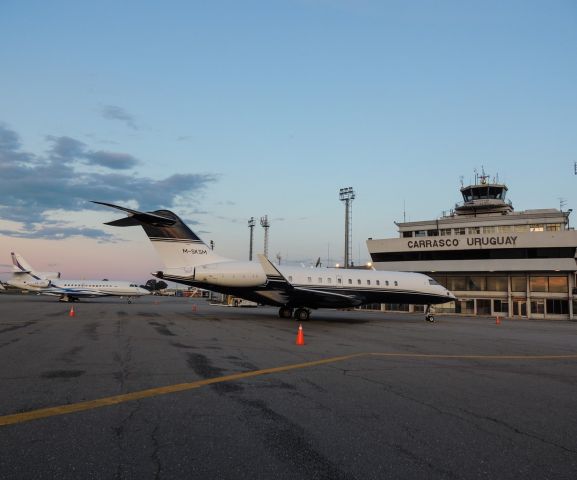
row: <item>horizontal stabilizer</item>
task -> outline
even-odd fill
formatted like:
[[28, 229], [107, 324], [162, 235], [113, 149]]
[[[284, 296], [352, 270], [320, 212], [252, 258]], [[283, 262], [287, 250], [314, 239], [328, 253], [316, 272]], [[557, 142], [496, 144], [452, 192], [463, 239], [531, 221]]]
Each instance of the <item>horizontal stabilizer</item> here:
[[92, 203], [98, 204], [114, 208], [125, 212], [129, 214], [128, 217], [105, 223], [106, 225], [122, 227], [142, 225], [165, 226], [171, 226], [177, 223], [175, 219], [170, 218], [153, 213], [141, 212], [124, 207], [108, 203], [96, 201], [92, 201]]

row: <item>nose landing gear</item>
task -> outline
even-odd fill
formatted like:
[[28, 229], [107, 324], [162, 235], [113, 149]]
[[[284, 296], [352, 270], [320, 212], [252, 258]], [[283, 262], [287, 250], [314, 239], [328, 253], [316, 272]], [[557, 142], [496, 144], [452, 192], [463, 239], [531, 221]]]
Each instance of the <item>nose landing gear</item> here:
[[431, 305], [427, 305], [425, 311], [425, 320], [432, 323], [435, 321], [434, 318], [434, 313], [433, 309]]

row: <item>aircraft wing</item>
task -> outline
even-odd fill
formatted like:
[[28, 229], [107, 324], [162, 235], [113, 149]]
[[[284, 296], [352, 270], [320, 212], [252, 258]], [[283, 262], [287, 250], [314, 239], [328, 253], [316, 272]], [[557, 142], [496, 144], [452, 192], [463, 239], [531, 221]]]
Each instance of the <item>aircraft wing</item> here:
[[362, 299], [356, 297], [351, 295], [347, 295], [325, 289], [296, 287], [292, 285], [272, 263], [263, 255], [259, 253], [258, 258], [267, 278], [267, 289], [258, 291], [258, 294], [274, 302], [278, 305], [299, 306], [304, 306], [312, 308], [345, 308], [357, 306], [363, 303]]

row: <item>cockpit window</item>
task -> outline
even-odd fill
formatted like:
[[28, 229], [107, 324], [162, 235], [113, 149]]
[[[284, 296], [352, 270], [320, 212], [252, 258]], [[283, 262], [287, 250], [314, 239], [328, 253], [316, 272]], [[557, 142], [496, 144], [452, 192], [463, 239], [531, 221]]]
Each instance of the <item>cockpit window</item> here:
[[432, 285], [440, 285], [437, 281], [433, 279], [429, 279], [429, 284]]

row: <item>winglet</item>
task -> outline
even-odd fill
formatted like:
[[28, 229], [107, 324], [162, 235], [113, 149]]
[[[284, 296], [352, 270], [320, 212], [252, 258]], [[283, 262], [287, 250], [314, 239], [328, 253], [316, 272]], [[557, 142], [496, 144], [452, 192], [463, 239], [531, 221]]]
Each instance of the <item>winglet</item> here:
[[266, 276], [268, 281], [284, 284], [285, 288], [286, 286], [293, 287], [290, 283], [280, 272], [265, 255], [261, 254], [257, 254], [257, 256]]

